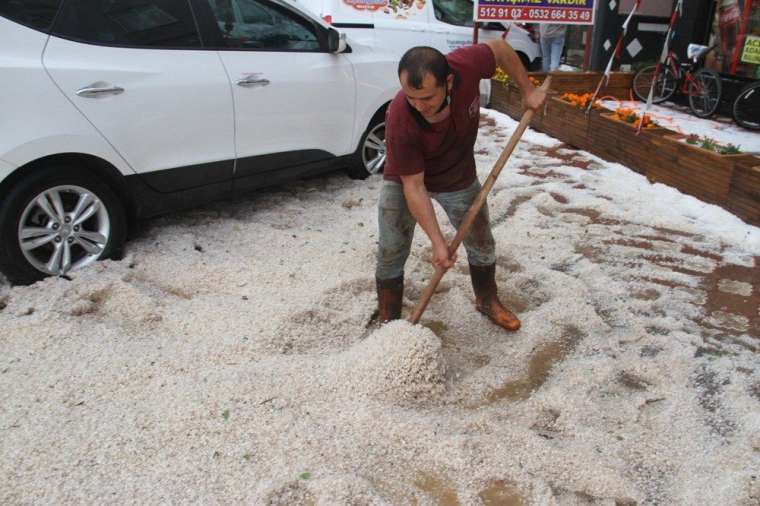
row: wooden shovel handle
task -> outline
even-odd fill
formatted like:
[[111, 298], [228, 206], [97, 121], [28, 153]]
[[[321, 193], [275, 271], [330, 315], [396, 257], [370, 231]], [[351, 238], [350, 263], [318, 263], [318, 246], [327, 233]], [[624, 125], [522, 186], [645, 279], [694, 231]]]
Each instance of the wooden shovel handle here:
[[[450, 256], [456, 251], [467, 234], [486, 199], [495, 182], [531, 121], [534, 114], [533, 109], [529, 109], [524, 112], [520, 122], [483, 185], [481, 190], [465, 216], [454, 238], [448, 247]], [[407, 320], [413, 324], [418, 323], [439, 283], [447, 270], [437, 267], [432, 277], [424, 291], [419, 302]], [[551, 83], [551, 76], [547, 76], [540, 89], [547, 93]]]

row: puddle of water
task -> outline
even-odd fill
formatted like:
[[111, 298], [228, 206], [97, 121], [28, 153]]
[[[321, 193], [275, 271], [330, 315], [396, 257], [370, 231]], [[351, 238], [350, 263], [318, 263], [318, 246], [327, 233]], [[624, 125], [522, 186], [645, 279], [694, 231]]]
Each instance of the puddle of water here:
[[558, 193], [554, 192], [550, 192], [550, 194], [554, 200], [558, 202], [558, 203], [565, 204], [569, 203], [569, 199], [566, 197]]
[[415, 486], [432, 497], [433, 503], [437, 506], [461, 506], [455, 490], [438, 477], [429, 473], [418, 473], [414, 482]]
[[649, 288], [651, 289], [646, 289], [632, 293], [630, 297], [641, 300], [650, 301], [657, 300], [662, 295], [657, 290]]
[[600, 225], [610, 225], [614, 226], [625, 225], [630, 223], [614, 219], [603, 218], [600, 212], [589, 208], [569, 208], [567, 209], [562, 209], [560, 212], [580, 215], [589, 218], [593, 224]]
[[612, 239], [604, 240], [603, 243], [616, 245], [647, 250], [653, 250], [654, 245], [650, 242], [646, 241], [642, 241], [628, 238], [616, 238]]
[[685, 284], [676, 282], [676, 281], [665, 279], [648, 276], [639, 276], [634, 279], [637, 281], [641, 281], [655, 284], [664, 286], [668, 288], [677, 289], [691, 289], [691, 287]]
[[551, 370], [556, 364], [563, 360], [565, 356], [571, 352], [580, 340], [583, 334], [579, 329], [573, 326], [565, 326], [559, 340], [542, 345], [530, 356], [527, 376], [507, 382], [501, 387], [487, 394], [485, 403], [490, 404], [505, 399], [512, 401], [519, 401], [528, 399], [530, 395], [543, 385], [548, 378]]
[[522, 195], [514, 198], [509, 207], [504, 217], [510, 217], [515, 215], [517, 210], [520, 205], [530, 200], [534, 195]]
[[484, 506], [525, 506], [525, 502], [512, 483], [508, 483], [502, 480], [496, 480], [488, 488], [480, 492], [479, 496], [483, 502]]
[[731, 333], [737, 331], [746, 332], [755, 339], [760, 339], [760, 256], [755, 256], [753, 267], [746, 267], [733, 264], [719, 265], [711, 273], [704, 275], [701, 285], [706, 290], [706, 297], [703, 303], [706, 314], [715, 317], [694, 320], [698, 323], [715, 325]]
[[677, 236], [691, 238], [700, 238], [700, 236], [690, 233], [679, 230], [672, 229], [664, 227], [652, 227], [652, 229], [664, 235]]
[[718, 254], [708, 252], [694, 248], [687, 244], [682, 246], [681, 252], [685, 254], [705, 258], [711, 259], [717, 262], [723, 261], [723, 256]]
[[577, 254], [581, 254], [585, 258], [593, 262], [598, 263], [604, 261], [604, 250], [596, 246], [588, 244], [580, 245], [582, 244], [576, 244], [573, 251]]
[[[536, 172], [529, 169], [531, 168], [522, 168], [518, 170], [519, 174], [531, 177], [542, 180], [546, 179], [550, 179], [559, 180], [566, 179], [569, 177], [567, 176], [549, 169], [545, 172]], [[541, 184], [540, 182], [537, 184]]]
[[434, 334], [440, 338], [443, 333], [448, 330], [448, 326], [444, 322], [437, 320], [430, 320], [422, 322], [422, 325], [430, 329]]
[[635, 238], [643, 239], [651, 241], [668, 243], [675, 244], [680, 244], [672, 238], [665, 237], [660, 235], [642, 234], [632, 236]]
[[556, 159], [561, 161], [568, 165], [585, 170], [589, 168], [591, 161], [583, 159], [579, 154], [577, 150], [575, 150], [570, 146], [562, 143], [560, 146], [533, 151], [538, 154]]

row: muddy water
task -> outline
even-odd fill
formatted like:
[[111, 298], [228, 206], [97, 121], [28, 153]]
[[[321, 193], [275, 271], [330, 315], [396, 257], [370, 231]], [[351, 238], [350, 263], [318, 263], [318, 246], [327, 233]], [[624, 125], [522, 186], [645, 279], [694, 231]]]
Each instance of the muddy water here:
[[[435, 506], [460, 506], [460, 502], [454, 487], [435, 474], [419, 472], [413, 484], [430, 497]], [[478, 493], [484, 506], [524, 506], [526, 503], [512, 482], [501, 480], [494, 480], [483, 490]]]
[[448, 330], [448, 326], [443, 322], [439, 320], [428, 320], [426, 321], [422, 321], [421, 324], [431, 330], [434, 334], [440, 338], [444, 332]]
[[523, 506], [526, 504], [522, 497], [516, 490], [513, 484], [501, 480], [497, 480], [490, 484], [489, 487], [479, 493], [479, 496], [485, 506]]
[[457, 495], [455, 489], [439, 477], [429, 473], [418, 473], [414, 483], [416, 487], [431, 496], [435, 505], [440, 506], [461, 506]]
[[572, 351], [583, 336], [582, 332], [575, 326], [565, 326], [559, 339], [540, 346], [530, 355], [527, 374], [523, 377], [506, 382], [503, 386], [486, 394], [485, 400], [471, 407], [475, 408], [494, 403], [505, 399], [511, 401], [519, 401], [528, 399], [532, 394], [546, 382], [553, 367], [560, 362]]

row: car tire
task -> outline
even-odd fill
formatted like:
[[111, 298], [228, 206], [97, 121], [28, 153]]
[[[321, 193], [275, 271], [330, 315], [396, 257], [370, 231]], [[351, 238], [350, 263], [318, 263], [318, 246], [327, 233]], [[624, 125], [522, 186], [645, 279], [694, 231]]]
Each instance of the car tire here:
[[385, 125], [384, 121], [385, 117], [384, 111], [375, 115], [367, 129], [362, 136], [356, 152], [354, 154], [348, 170], [348, 175], [353, 179], [365, 179], [372, 175], [381, 174], [383, 171], [386, 155], [385, 146]]
[[127, 227], [124, 206], [113, 190], [88, 171], [78, 170], [68, 165], [49, 165], [20, 180], [7, 194], [0, 205], [0, 233], [4, 239], [0, 247], [0, 270], [13, 284], [30, 284], [51, 275], [63, 275], [86, 266], [97, 260], [108, 258], [121, 254], [126, 235]]

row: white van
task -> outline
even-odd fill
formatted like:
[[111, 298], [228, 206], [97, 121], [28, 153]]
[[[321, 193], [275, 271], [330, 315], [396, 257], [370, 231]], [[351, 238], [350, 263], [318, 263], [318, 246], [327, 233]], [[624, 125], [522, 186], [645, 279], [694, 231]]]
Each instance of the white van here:
[[[363, 44], [388, 50], [400, 56], [408, 49], [414, 46], [426, 45], [436, 48], [445, 54], [459, 47], [473, 42], [473, 0], [295, 0], [297, 4], [302, 5], [334, 26], [347, 33], [351, 39]], [[518, 54], [527, 68], [540, 56], [540, 47], [528, 31], [516, 24], [511, 24], [506, 39]], [[486, 41], [503, 36], [510, 23], [486, 23], [479, 31], [479, 41]]]

